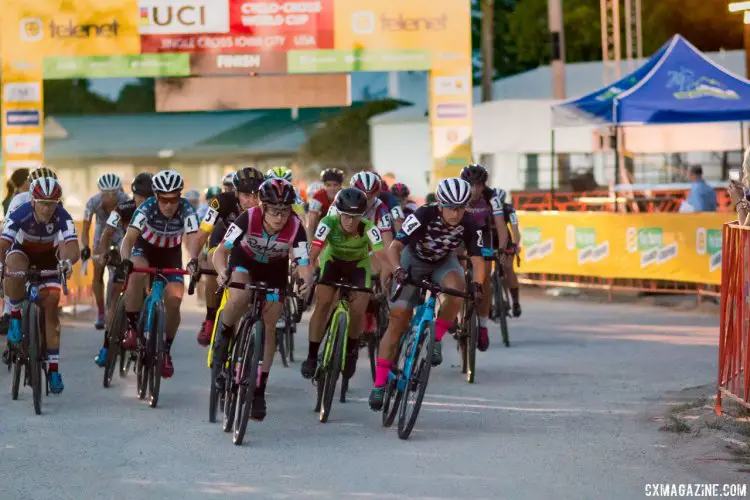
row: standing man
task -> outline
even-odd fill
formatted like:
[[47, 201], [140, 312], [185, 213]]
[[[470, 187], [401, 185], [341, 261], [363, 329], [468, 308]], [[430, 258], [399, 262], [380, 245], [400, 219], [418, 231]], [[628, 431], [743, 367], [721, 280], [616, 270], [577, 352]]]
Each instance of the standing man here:
[[714, 189], [703, 180], [703, 171], [701, 165], [694, 165], [690, 170], [689, 178], [692, 184], [686, 201], [680, 209], [681, 212], [715, 212], [717, 208], [717, 197]]

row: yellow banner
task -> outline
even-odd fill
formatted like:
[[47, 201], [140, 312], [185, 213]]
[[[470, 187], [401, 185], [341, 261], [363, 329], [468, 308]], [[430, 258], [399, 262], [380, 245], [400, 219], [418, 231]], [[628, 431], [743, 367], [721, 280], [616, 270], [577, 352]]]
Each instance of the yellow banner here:
[[11, 56], [17, 60], [37, 61], [46, 56], [102, 56], [140, 53], [140, 37], [138, 29], [138, 0], [1, 0], [0, 28], [2, 57]]
[[522, 236], [521, 272], [577, 275], [610, 278], [650, 279], [711, 284], [721, 284], [721, 271], [722, 224], [735, 219], [731, 213], [676, 214], [672, 213], [630, 214], [547, 212], [518, 212]]

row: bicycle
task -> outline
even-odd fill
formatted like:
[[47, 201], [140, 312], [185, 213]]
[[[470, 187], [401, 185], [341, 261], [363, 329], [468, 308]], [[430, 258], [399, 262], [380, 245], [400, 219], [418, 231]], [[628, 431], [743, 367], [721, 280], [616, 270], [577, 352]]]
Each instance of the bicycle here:
[[389, 318], [390, 310], [386, 292], [380, 279], [380, 275], [372, 275], [372, 285], [374, 300], [369, 304], [375, 310], [376, 328], [373, 335], [366, 331], [363, 341], [367, 349], [372, 378], [375, 380], [376, 363], [380, 342], [387, 328]]
[[[473, 384], [475, 380], [476, 366], [476, 357], [480, 325], [478, 313], [476, 307], [475, 301], [463, 300], [460, 315], [461, 320], [454, 331], [454, 338], [456, 339], [461, 361], [461, 373], [466, 375], [466, 379], [468, 383]], [[472, 290], [473, 271], [470, 258], [463, 256], [458, 256], [459, 260], [467, 262], [467, 268], [465, 274], [465, 281], [468, 290]]]
[[[231, 353], [228, 364], [222, 360], [212, 365], [212, 381], [223, 394], [224, 402], [223, 406], [225, 417], [224, 430], [233, 429], [233, 444], [241, 445], [245, 436], [250, 413], [252, 399], [256, 388], [260, 382], [263, 365], [265, 342], [265, 328], [263, 320], [263, 309], [267, 301], [281, 301], [281, 290], [269, 288], [265, 282], [257, 282], [250, 284], [231, 282], [223, 287], [253, 292], [248, 310], [238, 324], [234, 340], [230, 343]], [[221, 348], [217, 346], [217, 352], [223, 352]], [[213, 378], [214, 373], [217, 378]]]
[[494, 267], [492, 274], [491, 285], [492, 289], [490, 313], [489, 319], [500, 324], [503, 343], [506, 347], [510, 347], [508, 320], [511, 310], [510, 305], [511, 301], [509, 291], [505, 284], [504, 267], [500, 259], [501, 252], [511, 257], [515, 254], [520, 263], [520, 257], [513, 251], [494, 249], [492, 257], [486, 260], [489, 262], [494, 262]]
[[137, 330], [138, 342], [136, 352], [136, 364], [137, 394], [139, 399], [145, 399], [146, 395], [150, 396], [149, 405], [152, 409], [157, 407], [160, 392], [161, 376], [161, 371], [165, 356], [166, 316], [163, 299], [164, 290], [167, 284], [167, 275], [189, 275], [187, 271], [177, 268], [134, 267], [128, 276], [124, 288], [127, 288], [131, 273], [149, 274], [152, 278], [151, 289], [144, 301], [139, 318]]
[[[392, 299], [397, 300], [401, 293], [404, 285], [412, 285], [420, 289], [420, 304], [417, 308], [407, 331], [401, 338], [399, 349], [398, 361], [394, 368], [390, 371], [385, 389], [382, 411], [382, 425], [387, 428], [392, 425], [398, 412], [398, 437], [407, 440], [416, 422], [427, 387], [432, 361], [432, 353], [435, 340], [435, 314], [437, 306], [437, 295], [442, 294], [473, 300], [473, 294], [443, 287], [427, 278], [420, 280], [411, 280], [411, 270], [409, 269], [405, 281], [396, 287]], [[413, 393], [416, 397], [409, 411], [409, 393]], [[419, 358], [423, 353], [425, 358]]]
[[[132, 357], [128, 356], [128, 352], [123, 346], [123, 340], [127, 327], [127, 317], [125, 307], [125, 292], [127, 288], [127, 282], [124, 278], [123, 271], [119, 254], [114, 247], [110, 247], [110, 251], [106, 259], [106, 266], [110, 269], [111, 283], [118, 283], [122, 280], [122, 288], [116, 300], [115, 311], [107, 330], [108, 344], [107, 354], [103, 377], [103, 388], [110, 388], [118, 360], [119, 358], [119, 373], [121, 378], [126, 376], [132, 361]], [[112, 290], [111, 285], [108, 291], [108, 297]]]
[[289, 362], [294, 363], [294, 334], [296, 331], [296, 314], [297, 300], [294, 288], [294, 283], [289, 283], [284, 300], [282, 314], [277, 322], [276, 329], [277, 349], [279, 353], [284, 367], [289, 367]]
[[9, 355], [13, 369], [13, 375], [11, 393], [13, 401], [18, 399], [22, 372], [23, 376], [24, 386], [31, 386], [34, 411], [36, 415], [41, 415], [42, 375], [44, 375], [45, 389], [45, 395], [49, 395], [49, 382], [46, 364], [46, 330], [44, 314], [44, 310], [39, 301], [39, 294], [43, 278], [51, 277], [60, 278], [64, 295], [68, 295], [67, 278], [61, 270], [38, 270], [34, 265], [26, 271], [4, 272], [7, 277], [25, 278], [26, 299], [22, 305], [22, 338], [20, 344], [9, 344]]
[[[348, 335], [350, 320], [349, 302], [351, 293], [356, 292], [372, 293], [371, 289], [351, 285], [342, 280], [335, 282], [319, 282], [318, 284], [332, 287], [339, 290], [339, 298], [336, 306], [328, 320], [323, 348], [318, 357], [318, 368], [313, 379], [317, 386], [317, 396], [315, 412], [319, 412], [319, 419], [321, 423], [326, 423], [329, 419], [333, 400], [339, 375], [345, 369]], [[345, 377], [342, 382], [341, 396], [340, 401], [344, 403], [348, 383]]]

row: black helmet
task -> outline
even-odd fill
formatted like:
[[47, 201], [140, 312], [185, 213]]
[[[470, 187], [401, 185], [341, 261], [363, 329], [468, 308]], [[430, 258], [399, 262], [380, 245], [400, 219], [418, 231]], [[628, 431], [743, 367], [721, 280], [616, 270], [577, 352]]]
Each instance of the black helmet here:
[[250, 193], [257, 193], [261, 184], [265, 181], [265, 175], [260, 171], [251, 167], [246, 167], [237, 171], [233, 178], [233, 184], [237, 192]]
[[282, 179], [277, 179], [268, 179], [260, 185], [259, 192], [259, 197], [261, 202], [274, 205], [291, 205], [295, 203], [296, 199], [296, 192], [293, 186], [288, 182]]
[[435, 194], [431, 192], [426, 195], [426, 199], [425, 200], [427, 204], [433, 204], [437, 202], [437, 198]]
[[344, 173], [342, 170], [334, 168], [329, 168], [322, 171], [320, 177], [321, 181], [325, 183], [330, 181], [338, 183], [343, 185], [344, 177]]
[[482, 165], [478, 164], [470, 164], [463, 168], [460, 175], [461, 179], [462, 179], [472, 184], [482, 183], [486, 183], [488, 179], [488, 173], [486, 169]]
[[367, 206], [367, 197], [364, 192], [356, 188], [345, 188], [338, 193], [335, 204], [336, 208], [339, 213], [354, 216], [361, 216], [366, 212]]
[[153, 196], [152, 178], [152, 174], [143, 172], [137, 175], [134, 179], [131, 185], [131, 189], [134, 194], [137, 194], [146, 198]]

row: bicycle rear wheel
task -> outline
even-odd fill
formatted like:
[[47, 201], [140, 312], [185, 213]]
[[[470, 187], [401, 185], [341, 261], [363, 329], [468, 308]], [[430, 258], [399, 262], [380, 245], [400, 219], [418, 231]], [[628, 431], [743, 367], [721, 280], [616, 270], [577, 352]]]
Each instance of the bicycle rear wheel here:
[[[222, 363], [220, 361], [225, 358], [221, 352], [226, 345], [226, 341], [223, 340], [221, 331], [217, 328], [217, 333], [212, 339], [210, 349], [216, 351], [211, 355], [210, 374], [209, 409], [209, 423], [215, 423], [217, 415], [220, 397], [219, 390], [216, 386], [216, 382], [223, 369]], [[216, 324], [221, 326], [223, 317], [223, 310], [216, 317]]]
[[[428, 383], [431, 366], [431, 355], [435, 339], [435, 326], [433, 320], [422, 324], [417, 337], [413, 337], [407, 342], [406, 361], [411, 360], [409, 368], [405, 370], [406, 386], [399, 410], [398, 435], [400, 439], [407, 439], [412, 431], [417, 419]], [[414, 400], [410, 404], [410, 396], [414, 396]]]
[[346, 313], [339, 312], [331, 323], [328, 333], [329, 337], [327, 341], [326, 352], [328, 359], [324, 359], [324, 375], [322, 380], [323, 386], [322, 403], [320, 410], [319, 419], [321, 423], [326, 423], [330, 416], [333, 400], [335, 395], [337, 382], [342, 369], [342, 360], [345, 350], [344, 346], [346, 339], [348, 324], [348, 318]]
[[28, 357], [30, 376], [30, 381], [32, 389], [34, 410], [37, 415], [41, 414], [42, 380], [42, 366], [44, 353], [42, 351], [42, 342], [40, 337], [41, 331], [39, 322], [40, 320], [40, 309], [34, 302], [27, 302], [24, 312], [25, 323], [26, 323], [25, 333], [28, 338]]
[[282, 311], [280, 318], [284, 323], [284, 327], [278, 327], [278, 323], [277, 321], [276, 334], [276, 339], [277, 349], [281, 358], [282, 363], [284, 367], [288, 367], [289, 365], [287, 358], [287, 349], [286, 340], [287, 342], [286, 331], [288, 319], [285, 316], [285, 311]]
[[405, 365], [406, 353], [405, 344], [407, 343], [402, 340], [399, 344], [398, 359], [394, 369], [397, 376], [392, 378], [389, 374], [389, 379], [386, 386], [384, 396], [384, 402], [382, 410], [382, 425], [387, 428], [392, 425], [399, 411], [403, 393], [399, 388], [399, 382], [403, 380], [402, 376], [403, 374], [402, 370]]
[[148, 391], [148, 387], [149, 373], [151, 365], [147, 347], [145, 348], [141, 345], [144, 337], [146, 303], [144, 303], [139, 316], [137, 331], [138, 344], [136, 350], [136, 363], [137, 393], [140, 400], [144, 399]]
[[154, 306], [152, 321], [150, 327], [148, 342], [149, 348], [149, 357], [151, 361], [151, 366], [149, 372], [149, 390], [150, 396], [149, 407], [156, 408], [158, 404], [162, 374], [162, 368], [166, 354], [164, 348], [166, 331], [164, 307], [162, 303], [158, 302]]
[[[124, 362], [123, 357], [127, 354], [121, 351], [121, 346], [126, 324], [125, 303], [124, 296], [120, 296], [117, 303], [114, 316], [108, 331], [108, 345], [106, 363], [103, 378], [103, 387], [107, 389], [110, 385], [117, 365], [118, 358], [120, 358], [120, 367]], [[122, 367], [120, 370], [122, 375]]]
[[291, 297], [287, 297], [285, 300], [285, 310], [284, 312], [286, 320], [286, 325], [284, 331], [286, 338], [285, 344], [288, 361], [293, 364], [294, 360], [294, 331], [296, 328], [296, 322], [295, 303], [295, 299]]
[[[22, 372], [24, 365], [22, 356], [16, 353], [11, 350], [10, 354], [13, 367], [12, 392], [12, 400], [17, 400], [18, 398]], [[23, 351], [27, 352], [27, 343], [26, 336], [24, 336]]]
[[252, 321], [248, 321], [243, 324], [242, 341], [244, 348], [240, 351], [243, 357], [235, 362], [235, 371], [239, 369], [240, 375], [234, 426], [233, 443], [241, 446], [245, 435], [251, 409], [251, 405], [255, 390], [260, 380], [264, 345], [264, 327], [262, 319], [256, 319]]
[[506, 296], [504, 280], [500, 270], [496, 270], [493, 274], [493, 295], [496, 305], [497, 318], [500, 324], [501, 332], [503, 343], [506, 347], [510, 347], [509, 338], [508, 315], [509, 305], [506, 300]]

